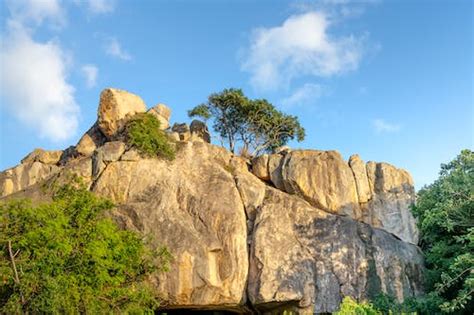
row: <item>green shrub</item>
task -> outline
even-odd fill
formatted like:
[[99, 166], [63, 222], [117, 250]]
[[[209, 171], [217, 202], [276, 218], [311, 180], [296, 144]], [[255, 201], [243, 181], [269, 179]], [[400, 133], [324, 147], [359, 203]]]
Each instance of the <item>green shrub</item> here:
[[370, 303], [365, 302], [361, 302], [359, 303], [350, 297], [345, 297], [342, 302], [340, 306], [340, 310], [339, 311], [334, 313], [336, 315], [376, 315], [381, 314], [378, 310], [373, 307]]
[[149, 313], [159, 305], [157, 299], [146, 279], [153, 273], [166, 270], [170, 259], [170, 253], [164, 248], [153, 250], [144, 244], [139, 235], [133, 232], [121, 230], [105, 213], [113, 207], [110, 201], [97, 197], [83, 187], [78, 189], [71, 186], [63, 186], [56, 190], [51, 203], [34, 206], [31, 202], [25, 200], [0, 203], [0, 314], [30, 313], [35, 314], [74, 314]]
[[395, 297], [385, 294], [379, 294], [371, 301], [374, 307], [378, 310], [385, 315], [411, 314], [415, 314], [424, 315], [422, 314], [431, 315], [440, 314], [440, 311], [435, 300], [430, 296], [406, 298], [402, 304], [398, 302]]
[[136, 114], [127, 124], [126, 131], [127, 142], [136, 148], [142, 153], [150, 157], [159, 156], [172, 161], [175, 157], [175, 149], [165, 132], [160, 129], [160, 123], [158, 119], [151, 114], [145, 113]]

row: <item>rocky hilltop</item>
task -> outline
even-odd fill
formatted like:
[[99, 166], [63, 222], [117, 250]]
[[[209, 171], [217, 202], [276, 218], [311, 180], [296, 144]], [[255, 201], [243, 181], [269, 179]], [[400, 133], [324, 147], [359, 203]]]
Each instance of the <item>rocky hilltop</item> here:
[[195, 120], [191, 125], [177, 124], [170, 128], [171, 110], [161, 103], [147, 111], [160, 119], [161, 125], [180, 148], [174, 161], [143, 157], [116, 135], [130, 117], [147, 109], [141, 98], [125, 91], [106, 89], [101, 94], [97, 121], [80, 140], [78, 144], [63, 151], [45, 151], [37, 148], [16, 166], [0, 173], [0, 197], [4, 199], [28, 196], [37, 199], [46, 199], [40, 183], [52, 180], [65, 180], [72, 174], [81, 177], [90, 190], [115, 202], [114, 218], [125, 228], [137, 230], [167, 246], [174, 257], [170, 271], [151, 280], [163, 297], [163, 307], [169, 309], [227, 310], [243, 313], [268, 313], [290, 310], [304, 314], [336, 311], [344, 295], [366, 300], [381, 291], [402, 299], [422, 293], [423, 262], [417, 243], [418, 232], [408, 206], [415, 201], [413, 183], [409, 173], [385, 163], [364, 162], [355, 154], [346, 162], [337, 151], [298, 150], [282, 149], [277, 153], [248, 160], [232, 154], [224, 148], [210, 144], [210, 136], [204, 123]]

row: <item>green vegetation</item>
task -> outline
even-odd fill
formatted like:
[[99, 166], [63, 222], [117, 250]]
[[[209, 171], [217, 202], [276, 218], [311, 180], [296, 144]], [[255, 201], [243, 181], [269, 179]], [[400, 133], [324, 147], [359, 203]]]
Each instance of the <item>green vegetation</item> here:
[[381, 314], [385, 314], [389, 315], [394, 314], [424, 314], [429, 315], [434, 314], [438, 314], [441, 312], [437, 306], [437, 299], [430, 295], [427, 295], [423, 297], [414, 297], [408, 298], [402, 303], [398, 302], [395, 297], [384, 294], [380, 294], [371, 301], [375, 309], [377, 309]]
[[230, 151], [234, 154], [236, 144], [239, 143], [243, 144], [242, 152], [248, 152], [252, 151], [255, 156], [266, 151], [271, 151], [293, 139], [300, 141], [304, 140], [305, 135], [305, 131], [295, 116], [287, 115], [278, 110], [270, 103], [264, 99], [260, 99], [252, 100], [246, 97], [240, 89], [226, 89], [221, 92], [212, 94], [208, 98], [208, 103], [199, 105], [187, 112], [190, 117], [197, 116], [206, 119], [213, 118], [213, 129], [224, 139], [228, 142]]
[[422, 189], [418, 194], [417, 203], [412, 211], [418, 220], [418, 224], [421, 234], [421, 246], [426, 258], [429, 297], [439, 306], [438, 310], [446, 313], [471, 314], [474, 307], [473, 295], [474, 291], [474, 152], [464, 149], [458, 157], [446, 165], [442, 164], [439, 178], [432, 184]]
[[366, 302], [362, 302], [358, 303], [358, 302], [349, 297], [345, 297], [342, 302], [340, 306], [340, 310], [332, 314], [339, 315], [376, 315], [381, 314], [379, 311], [374, 308], [371, 304]]
[[0, 272], [1, 276], [0, 299], [0, 313], [7, 314], [32, 313], [60, 314], [151, 313], [158, 305], [157, 297], [153, 293], [146, 280], [152, 273], [166, 270], [170, 259], [170, 253], [165, 249], [150, 250], [135, 232], [120, 230], [105, 213], [114, 206], [107, 200], [97, 197], [84, 188], [76, 188], [68, 185], [55, 190], [52, 203], [35, 206], [27, 201], [12, 201], [0, 204]]
[[142, 153], [151, 157], [155, 156], [159, 156], [172, 161], [175, 157], [175, 149], [165, 132], [160, 129], [160, 122], [156, 117], [148, 113], [138, 113], [127, 123], [126, 132], [127, 142], [138, 149]]

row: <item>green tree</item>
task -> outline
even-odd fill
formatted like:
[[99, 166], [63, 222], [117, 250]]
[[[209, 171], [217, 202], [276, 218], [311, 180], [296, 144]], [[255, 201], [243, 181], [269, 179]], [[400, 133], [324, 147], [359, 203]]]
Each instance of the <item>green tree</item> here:
[[429, 295], [438, 299], [439, 309], [444, 312], [455, 312], [459, 314], [471, 314], [474, 307], [473, 299], [474, 287], [474, 153], [469, 150], [463, 150], [457, 158], [448, 164], [442, 165], [439, 178], [432, 184], [420, 190], [418, 194], [416, 206], [413, 207], [413, 212], [418, 220], [418, 224], [421, 234], [420, 246], [424, 252], [426, 259]]
[[32, 313], [63, 314], [145, 313], [154, 311], [158, 304], [157, 298], [146, 280], [152, 273], [166, 270], [170, 256], [165, 248], [151, 250], [149, 246], [145, 246], [140, 236], [134, 232], [121, 230], [116, 225], [106, 214], [113, 206], [108, 200], [97, 197], [83, 187], [78, 189], [68, 185], [55, 190], [53, 202], [36, 206], [25, 200], [0, 203], [0, 244], [2, 248], [0, 259], [1, 286], [0, 291], [0, 313], [7, 314]]
[[190, 117], [201, 117], [206, 120], [212, 118], [213, 120], [213, 129], [224, 139], [228, 142], [230, 151], [234, 153], [235, 149], [237, 143], [242, 143], [244, 152], [252, 150], [255, 155], [265, 151], [271, 151], [277, 147], [285, 144], [292, 139], [296, 139], [300, 141], [304, 140], [305, 135], [305, 131], [298, 121], [297, 117], [285, 114], [278, 110], [270, 103], [264, 99], [260, 99], [252, 100], [246, 97], [240, 89], [226, 89], [219, 93], [214, 93], [209, 96], [207, 103], [199, 105], [188, 111]]

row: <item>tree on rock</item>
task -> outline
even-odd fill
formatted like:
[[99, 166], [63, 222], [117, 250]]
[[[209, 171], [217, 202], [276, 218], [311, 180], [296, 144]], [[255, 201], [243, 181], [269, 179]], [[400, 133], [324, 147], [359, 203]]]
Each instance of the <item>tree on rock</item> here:
[[209, 96], [207, 103], [199, 105], [188, 111], [190, 117], [200, 117], [206, 119], [213, 119], [213, 129], [228, 143], [230, 151], [234, 153], [237, 144], [241, 144], [244, 152], [252, 151], [255, 156], [266, 151], [271, 151], [278, 147], [283, 145], [294, 139], [298, 141], [304, 140], [305, 134], [305, 130], [300, 124], [297, 117], [286, 114], [278, 110], [270, 103], [264, 99], [257, 99], [253, 100], [246, 97], [240, 89], [234, 89], [226, 89], [219, 93], [214, 93]]

